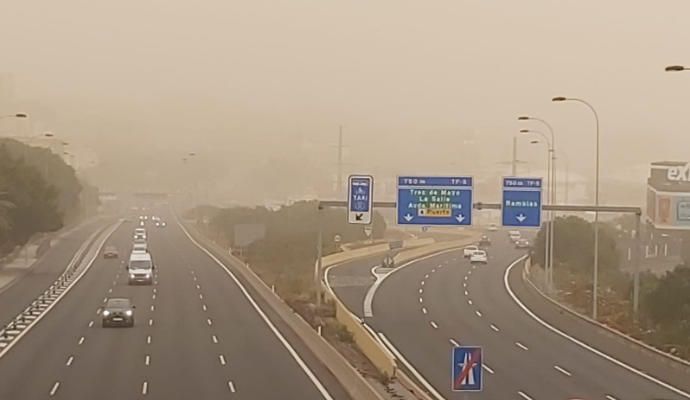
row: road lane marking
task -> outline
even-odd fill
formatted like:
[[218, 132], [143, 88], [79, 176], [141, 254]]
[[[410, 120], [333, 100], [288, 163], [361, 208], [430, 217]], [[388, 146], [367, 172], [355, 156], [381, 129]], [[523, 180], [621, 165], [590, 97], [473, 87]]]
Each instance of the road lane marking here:
[[557, 365], [554, 365], [554, 369], [555, 369], [565, 375], [569, 377], [573, 375], [568, 371], [561, 367]]
[[56, 393], [60, 385], [60, 382], [58, 381], [56, 381], [52, 387], [49, 394], [50, 396], [54, 396]]
[[436, 271], [435, 267], [434, 269], [431, 270], [431, 273], [435, 273]]
[[145, 360], [145, 365], [148, 366], [150, 365], [150, 355], [146, 355]]
[[92, 321], [89, 322], [88, 327], [93, 327], [94, 323], [93, 319]]
[[499, 330], [499, 328], [493, 324], [490, 325], [490, 326], [492, 330], [496, 331], [497, 333]]
[[232, 381], [228, 381], [228, 385], [230, 392], [235, 393], [236, 391], [234, 384]]
[[424, 307], [422, 307], [422, 312], [423, 314], [427, 314], [427, 309]]
[[220, 267], [224, 270], [237, 286], [250, 304], [272, 332], [314, 385], [325, 400], [333, 400], [333, 398], [321, 381], [315, 376], [313, 372], [283, 335], [276, 327], [266, 314], [250, 294], [242, 283], [228, 267], [210, 251], [205, 248], [194, 239], [184, 227], [176, 216], [176, 221], [181, 230], [183, 231], [189, 240], [210, 258]]
[[465, 282], [463, 282], [463, 287], [466, 288], [467, 287], [467, 283]]
[[66, 362], [66, 366], [71, 366], [73, 362], [74, 358], [74, 356], [69, 356], [68, 360]]
[[423, 294], [423, 290], [421, 287], [419, 290], [419, 294]]
[[464, 277], [465, 282], [466, 281], [468, 280], [468, 276], [466, 274]]
[[607, 395], [605, 396], [607, 400], [617, 400], [616, 398], [610, 395]]
[[78, 344], [79, 345], [83, 344], [84, 340], [85, 342], [85, 337], [83, 336], [79, 339]]
[[480, 311], [476, 310], [475, 313], [478, 317], [481, 317], [482, 315]]
[[152, 293], [157, 293], [157, 289], [154, 287], [152, 291], [154, 292]]
[[430, 324], [434, 329], [438, 329], [438, 325], [433, 321], [431, 321]]
[[103, 300], [103, 303], [106, 303], [107, 302], [107, 298], [106, 296]]
[[112, 289], [111, 287], [108, 291], [108, 293], [112, 293]]
[[468, 303], [469, 305], [473, 305], [473, 301], [470, 299], [468, 299]]
[[156, 293], [152, 294], [152, 299], [155, 300], [156, 298], [156, 294], [154, 294]]
[[155, 306], [153, 305], [151, 305], [150, 308], [151, 311], [154, 311], [155, 310]]
[[211, 319], [207, 319], [207, 323], [210, 327], [212, 324], [212, 320]]
[[425, 281], [423, 279], [421, 282], [421, 286], [424, 286], [425, 285]]
[[468, 296], [468, 292], [466, 289], [464, 292], [465, 297], [466, 296]]
[[519, 342], [515, 342], [515, 345], [520, 348], [526, 351], [529, 349], [526, 346]]
[[148, 382], [146, 381], [144, 381], [142, 387], [142, 395], [147, 395], [148, 391]]
[[203, 294], [199, 294], [199, 299], [202, 299], [203, 301]]
[[523, 399], [528, 400], [533, 400], [532, 398], [523, 392], [522, 391], [518, 391], [518, 395], [520, 395]]
[[423, 303], [423, 300], [420, 296], [419, 301], [419, 303]]
[[151, 326], [153, 325], [153, 319], [149, 319], [148, 323], [150, 327]]
[[449, 342], [455, 347], [459, 347], [460, 345], [457, 341], [451, 338], [450, 340], [449, 338]]
[[603, 352], [584, 342], [569, 335], [563, 331], [547, 323], [530, 310], [515, 294], [512, 289], [509, 282], [509, 276], [512, 269], [527, 257], [524, 256], [517, 259], [506, 268], [503, 279], [505, 289], [516, 304], [530, 317], [544, 327], [554, 333], [591, 352], [624, 369], [638, 376], [643, 377], [652, 382], [673, 392], [686, 398], [690, 399], [690, 393], [684, 391], [674, 386], [644, 372], [633, 367]]
[[226, 365], [226, 361], [224, 356], [223, 355], [219, 355], [219, 360], [221, 365]]
[[207, 311], [207, 307], [206, 304], [202, 304], [202, 307], [203, 311]]
[[198, 285], [197, 283], [196, 288], [200, 290], [201, 289], [199, 283]]
[[470, 275], [472, 274], [472, 270], [468, 270], [467, 274]]
[[101, 308], [98, 308], [96, 311], [96, 315], [100, 315], [101, 313]]
[[495, 373], [493, 369], [492, 369], [485, 363], [482, 364], [483, 369], [490, 373], [490, 374], [494, 374]]
[[151, 341], [152, 339], [150, 335], [148, 335], [147, 338], [147, 344], [151, 344]]
[[216, 335], [212, 335], [212, 339], [213, 343], [217, 343], [216, 344], [218, 343], [218, 339]]
[[425, 277], [427, 280], [429, 278], [429, 274], [425, 274], [424, 278]]

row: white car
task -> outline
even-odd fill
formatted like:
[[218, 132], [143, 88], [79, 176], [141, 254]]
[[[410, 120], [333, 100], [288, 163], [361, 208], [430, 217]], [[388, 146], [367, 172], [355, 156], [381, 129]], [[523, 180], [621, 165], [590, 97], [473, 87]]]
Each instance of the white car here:
[[482, 250], [476, 250], [470, 257], [470, 262], [473, 263], [481, 263], [486, 264], [488, 261], [488, 257], [486, 251]]
[[475, 245], [470, 245], [472, 246], [468, 246], [463, 249], [463, 255], [465, 258], [470, 257], [476, 252], [479, 251], [479, 247]]
[[521, 238], [521, 236], [520, 232], [515, 230], [510, 230], [509, 233], [510, 240], [513, 242], [515, 242]]

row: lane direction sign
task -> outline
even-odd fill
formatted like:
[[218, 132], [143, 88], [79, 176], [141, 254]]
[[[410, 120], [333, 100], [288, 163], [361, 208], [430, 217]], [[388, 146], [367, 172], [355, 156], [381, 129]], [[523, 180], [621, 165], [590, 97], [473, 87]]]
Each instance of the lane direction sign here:
[[504, 177], [502, 188], [503, 197], [502, 202], [502, 225], [508, 227], [538, 227], [541, 225], [542, 203], [542, 178], [508, 177]]
[[467, 176], [453, 177], [432, 177], [402, 176], [398, 178], [397, 199], [397, 223], [403, 225], [440, 225], [463, 226], [471, 225], [472, 217], [473, 179]]
[[477, 346], [457, 346], [452, 349], [452, 382], [451, 387], [452, 391], [467, 392], [478, 392], [483, 390], [483, 371], [482, 348]]
[[353, 224], [360, 224], [369, 225], [372, 221], [373, 199], [373, 177], [366, 175], [351, 175], [348, 179], [348, 223]]

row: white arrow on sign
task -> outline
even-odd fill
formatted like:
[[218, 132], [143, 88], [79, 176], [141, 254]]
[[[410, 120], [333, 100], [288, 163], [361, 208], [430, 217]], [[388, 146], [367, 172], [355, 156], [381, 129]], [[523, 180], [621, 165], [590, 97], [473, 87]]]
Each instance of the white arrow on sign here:
[[403, 218], [408, 222], [410, 222], [413, 218], [413, 216], [408, 213], [409, 214], [406, 214]]
[[458, 214], [456, 217], [456, 220], [460, 223], [462, 223], [463, 222], [465, 218], [462, 214]]
[[525, 222], [523, 221], [527, 218], [524, 214], [520, 214], [516, 216], [516, 218], [520, 223]]

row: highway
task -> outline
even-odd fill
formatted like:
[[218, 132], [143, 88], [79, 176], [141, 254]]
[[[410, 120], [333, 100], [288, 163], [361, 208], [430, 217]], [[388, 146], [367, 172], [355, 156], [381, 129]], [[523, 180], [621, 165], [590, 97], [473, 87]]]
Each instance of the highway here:
[[[506, 232], [493, 232], [488, 265], [472, 267], [459, 251], [452, 251], [426, 258], [397, 270], [385, 279], [376, 293], [373, 304], [373, 316], [365, 321], [390, 344], [431, 387], [437, 398], [462, 399], [464, 394], [451, 391], [450, 358], [452, 347], [459, 344], [483, 346], [484, 352], [484, 391], [468, 398], [504, 399], [620, 399], [690, 399], [690, 373], [620, 340], [604, 333], [586, 323], [563, 313], [526, 288], [520, 276], [522, 264], [516, 264], [507, 277], [511, 290], [522, 303], [546, 324], [564, 332], [560, 334], [537, 321], [518, 305], [504, 285], [506, 269], [522, 254], [509, 243]], [[352, 311], [361, 316], [361, 304], [365, 275], [377, 259], [372, 258], [349, 263], [330, 271], [335, 291]]]
[[[89, 271], [57, 305], [0, 359], [0, 399], [9, 399], [193, 399], [245, 398], [250, 399], [349, 399], [346, 393], [333, 377], [260, 300], [250, 300], [251, 289], [245, 293], [229, 274], [190, 240], [171, 216], [167, 216], [168, 226], [164, 229], [147, 226], [149, 247], [156, 266], [154, 286], [129, 286], [123, 260], [128, 256], [135, 223], [122, 224], [107, 241], [120, 250], [120, 260], [96, 258]], [[119, 296], [130, 297], [136, 306], [134, 328], [102, 328], [100, 314], [105, 298]], [[0, 296], [0, 304], [6, 304], [3, 292]], [[23, 283], [19, 281], [14, 287], [21, 288]]]

